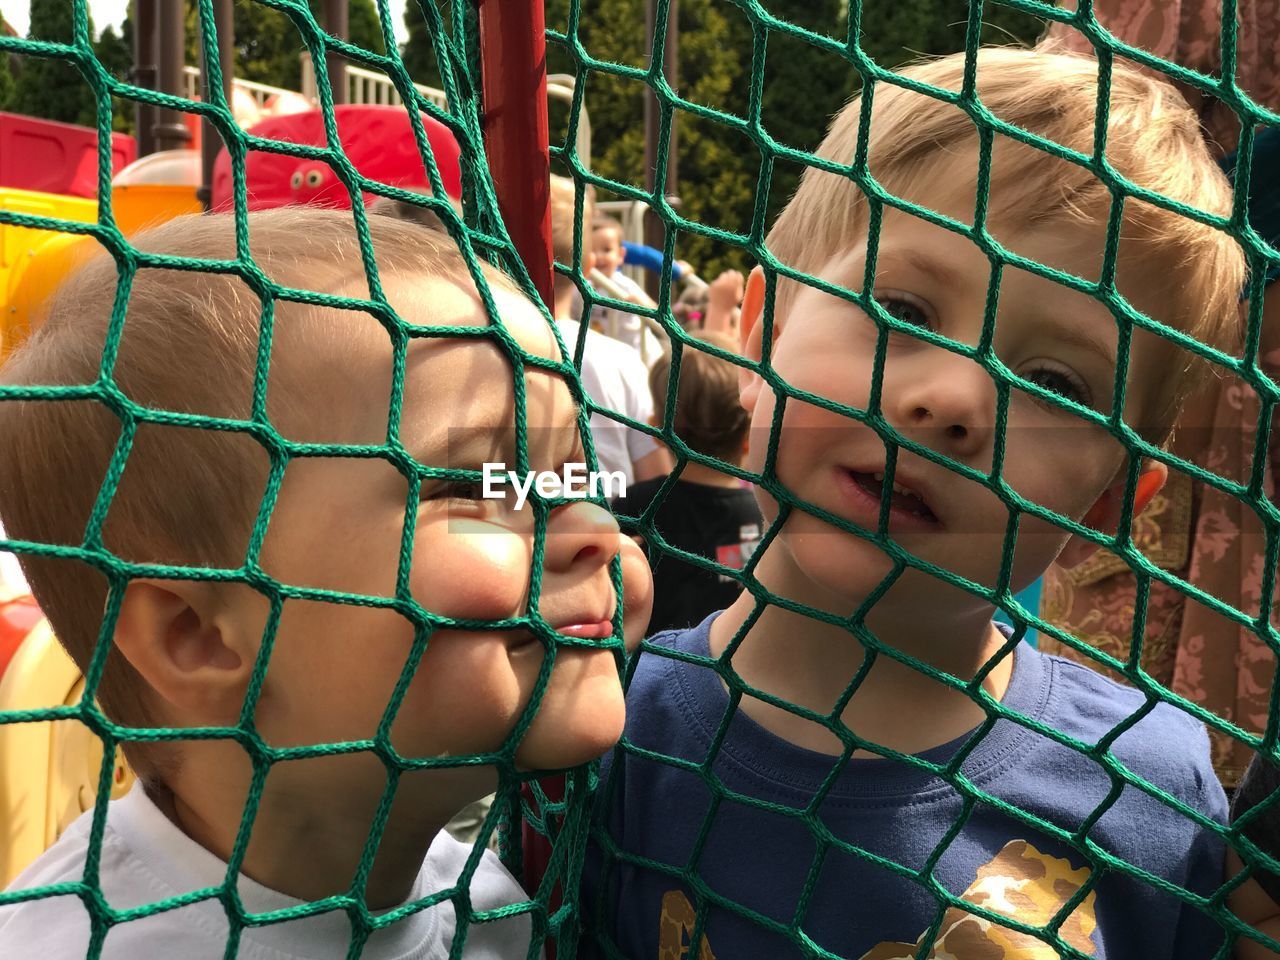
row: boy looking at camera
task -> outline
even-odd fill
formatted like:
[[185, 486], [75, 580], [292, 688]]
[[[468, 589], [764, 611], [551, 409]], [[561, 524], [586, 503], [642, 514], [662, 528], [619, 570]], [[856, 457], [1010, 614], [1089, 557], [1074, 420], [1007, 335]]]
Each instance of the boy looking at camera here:
[[[811, 167], [766, 242], [783, 265], [861, 295], [864, 305], [778, 275], [770, 324], [762, 313], [765, 279], [754, 273], [743, 307], [743, 352], [766, 376], [744, 368], [739, 387], [753, 423], [749, 459], [768, 529], [739, 600], [691, 630], [657, 635], [645, 645], [629, 688], [626, 739], [601, 779], [603, 821], [584, 916], [592, 934], [630, 957], [811, 957], [819, 949], [847, 958], [1060, 956], [1206, 958], [1222, 941], [1215, 922], [1168, 887], [1204, 896], [1222, 883], [1220, 837], [1148, 790], [1155, 786], [1213, 824], [1227, 814], [1200, 722], [1068, 661], [1043, 655], [992, 622], [994, 606], [979, 590], [1010, 596], [1031, 583], [1060, 552], [1084, 556], [1096, 546], [1063, 524], [1115, 534], [1133, 454], [1107, 430], [1123, 326], [1097, 297], [1113, 283], [1104, 255], [1112, 193], [1085, 167], [995, 135], [984, 220], [974, 229], [980, 146], [974, 121], [957, 106], [882, 81], [870, 110], [868, 173], [886, 192], [944, 216], [948, 227], [884, 204], [882, 220], [853, 177]], [[1145, 316], [1222, 350], [1238, 349], [1237, 300], [1243, 256], [1227, 234], [1127, 196], [1113, 282], [1119, 297]], [[1229, 188], [1204, 145], [1195, 116], [1170, 86], [1116, 62], [1111, 78], [1106, 159], [1128, 181], [1221, 217], [1231, 209]], [[1099, 66], [1091, 59], [991, 48], [977, 55], [976, 96], [996, 118], [1091, 157]], [[1160, 445], [1205, 366], [1157, 334], [1133, 326], [1120, 419], [1148, 443]], [[818, 152], [830, 165], [853, 163], [863, 103], [857, 98], [838, 115]], [[960, 92], [965, 58], [959, 54], [901, 71], [916, 82]], [[1012, 510], [983, 479], [992, 476], [1059, 523], [1022, 510], [1007, 571], [1001, 572]], [[1142, 462], [1132, 508], [1139, 512], [1165, 480], [1164, 464]], [[989, 295], [999, 282], [993, 330], [984, 329]]]
[[[91, 813], [86, 814], [14, 882], [11, 891], [95, 880], [111, 909], [126, 910], [224, 885], [251, 788], [258, 802], [235, 886], [248, 914], [294, 909], [306, 902], [339, 897], [321, 911], [242, 929], [237, 956], [246, 960], [348, 957], [357, 924], [409, 903], [421, 906], [368, 934], [361, 957], [442, 957], [464, 935], [466, 957], [529, 957], [531, 925], [527, 912], [486, 919], [482, 913], [527, 900], [493, 855], [453, 841], [441, 828], [460, 807], [494, 790], [499, 771], [568, 767], [598, 756], [621, 732], [623, 705], [611, 637], [616, 619], [633, 639], [647, 620], [648, 579], [643, 560], [606, 511], [583, 501], [552, 508], [546, 521], [539, 601], [531, 610], [529, 590], [536, 535], [533, 509], [479, 495], [479, 480], [429, 474], [421, 467], [477, 470], [485, 460], [515, 461], [515, 376], [524, 376], [529, 468], [552, 471], [581, 456], [575, 406], [562, 373], [531, 365], [516, 368], [496, 338], [472, 330], [492, 326], [464, 261], [447, 236], [376, 215], [368, 225], [384, 291], [402, 323], [276, 297], [264, 416], [290, 448], [272, 447], [283, 472], [259, 551], [250, 538], [273, 467], [252, 410], [263, 303], [233, 275], [139, 267], [110, 376], [142, 414], [93, 557], [115, 557], [131, 575], [105, 578], [86, 562], [26, 555], [23, 563], [41, 608], [81, 669], [88, 669], [107, 609], [112, 649], [97, 693], [107, 716], [124, 726], [226, 730], [223, 736], [124, 742], [140, 783], [107, 811], [99, 861], [90, 854]], [[78, 546], [122, 431], [120, 418], [96, 400], [16, 401], [0, 401], [0, 510], [10, 537]], [[292, 207], [248, 216], [252, 259], [276, 285], [365, 299], [369, 290], [350, 213]], [[115, 262], [101, 256], [68, 282], [44, 325], [2, 372], [5, 385], [92, 384], [98, 378], [116, 286]], [[227, 950], [229, 906], [208, 897], [108, 927], [101, 956], [113, 960], [147, 957], [222, 958]], [[0, 907], [0, 955], [79, 960], [87, 955], [91, 930], [86, 904], [73, 892]], [[235, 258], [235, 225], [229, 215], [179, 218], [136, 239], [146, 254], [221, 260]], [[503, 326], [526, 355], [563, 362], [549, 328], [529, 302], [495, 271], [485, 270]], [[232, 419], [239, 429], [206, 430], [166, 424], [163, 410]], [[626, 619], [618, 618], [610, 564], [621, 551]], [[155, 574], [157, 563], [205, 569], [183, 580]], [[391, 420], [395, 368], [403, 370], [399, 421]], [[243, 734], [251, 729], [276, 754], [251, 753]], [[456, 327], [462, 336], [413, 336], [426, 327]], [[462, 924], [454, 903], [469, 903], [473, 919]], [[357, 872], [367, 846], [373, 853], [368, 874]], [[263, 658], [267, 664], [260, 688], [250, 681]], [[254, 764], [269, 763], [258, 794]], [[380, 837], [370, 828], [386, 812]]]

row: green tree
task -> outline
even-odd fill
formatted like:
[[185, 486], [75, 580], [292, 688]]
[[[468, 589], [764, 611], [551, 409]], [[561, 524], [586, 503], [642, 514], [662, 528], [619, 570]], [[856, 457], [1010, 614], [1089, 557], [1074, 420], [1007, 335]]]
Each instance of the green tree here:
[[15, 108], [16, 84], [10, 63], [10, 57], [5, 54], [0, 54], [0, 111], [9, 111]]
[[[727, 126], [680, 109], [675, 112], [679, 213], [690, 221], [744, 235], [749, 231], [761, 155], [750, 140]], [[670, 81], [681, 97], [693, 103], [741, 116], [745, 113], [752, 38], [748, 21], [736, 7], [721, 0], [679, 0], [679, 77]], [[549, 70], [579, 74], [592, 127], [593, 171], [614, 181], [642, 188], [645, 184], [644, 102], [651, 92], [645, 84], [601, 71], [578, 72], [566, 50], [557, 47], [548, 52]], [[647, 66], [646, 0], [608, 0], [583, 9], [578, 37], [592, 58], [635, 66]], [[729, 265], [744, 266], [747, 256], [739, 249], [691, 233], [676, 238], [677, 255], [694, 263], [701, 274], [711, 275]], [[547, 24], [563, 32], [567, 28], [568, 0], [553, 0], [547, 4]]]
[[[13, 109], [16, 89], [16, 82], [14, 77], [13, 66], [15, 58], [7, 54], [0, 54], [0, 110], [8, 111]], [[18, 36], [17, 32], [0, 14], [0, 36]]]
[[[127, 17], [118, 34], [112, 26], [106, 26], [94, 45], [95, 55], [107, 73], [120, 80], [126, 80], [133, 64], [132, 40], [132, 25]], [[113, 130], [131, 135], [135, 128], [133, 103], [118, 100], [113, 103]]]
[[[749, 229], [757, 190], [767, 188], [766, 228], [793, 193], [803, 166], [778, 160], [768, 183], [760, 183], [761, 153], [750, 140], [726, 126], [680, 110], [676, 115], [680, 210], [687, 219], [744, 235]], [[861, 79], [849, 58], [787, 31], [770, 30], [765, 37], [765, 61], [760, 122], [776, 141], [801, 151], [812, 151], [824, 136], [829, 120], [859, 89]], [[683, 99], [745, 117], [754, 39], [750, 17], [739, 4], [718, 0], [679, 0], [679, 77], [676, 88]], [[547, 56], [551, 72], [579, 72], [593, 129], [593, 169], [605, 177], [637, 186], [644, 185], [644, 85], [595, 70], [582, 77], [565, 48], [553, 47]], [[859, 36], [860, 47], [879, 64], [890, 69], [923, 55], [941, 55], [964, 49], [967, 5], [948, 0], [863, 0]], [[596, 60], [646, 66], [645, 0], [583, 0], [578, 37]], [[778, 19], [843, 43], [849, 32], [847, 0], [757, 0], [760, 7]], [[1033, 43], [1044, 25], [1035, 18], [992, 2], [985, 4], [982, 41], [988, 43]], [[701, 237], [681, 236], [677, 243], [678, 255], [692, 261], [704, 275], [713, 275], [725, 266], [746, 267], [747, 255], [737, 248]], [[547, 25], [563, 33], [567, 27], [569, 0], [547, 0]], [[557, 141], [556, 113], [553, 109], [553, 142]]]
[[[17, 112], [51, 120], [96, 126], [96, 114], [92, 91], [77, 69], [65, 61], [41, 57], [25, 57], [22, 63], [12, 98], [13, 109]], [[66, 43], [73, 41], [73, 17], [71, 4], [32, 0], [30, 7], [30, 25], [27, 38]]]
[[[442, 83], [435, 50], [430, 38], [426, 17], [419, 5], [420, 0], [408, 0], [405, 7], [404, 20], [407, 30], [407, 38], [401, 49], [402, 60], [410, 77], [415, 83], [440, 88]], [[451, 6], [438, 4], [435, 0], [421, 0], [428, 4], [434, 4], [439, 10], [444, 31], [448, 35], [452, 34]]]
[[[302, 36], [285, 13], [251, 0], [235, 0], [233, 9], [235, 45], [235, 77], [292, 90], [301, 88], [301, 56], [306, 50]], [[375, 0], [349, 0], [349, 41], [380, 56], [386, 49], [378, 19]], [[202, 66], [199, 20], [194, 0], [187, 0], [186, 17], [186, 62]], [[311, 12], [323, 28], [323, 0], [309, 0]]]

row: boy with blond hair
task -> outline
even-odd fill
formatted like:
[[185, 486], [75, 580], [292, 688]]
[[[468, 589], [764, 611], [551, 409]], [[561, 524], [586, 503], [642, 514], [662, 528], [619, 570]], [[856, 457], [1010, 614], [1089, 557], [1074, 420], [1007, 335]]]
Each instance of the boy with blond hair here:
[[[576, 357], [580, 340], [583, 351], [579, 373], [584, 390], [594, 406], [590, 421], [597, 459], [602, 471], [623, 475], [624, 489], [638, 482], [665, 475], [673, 463], [667, 451], [649, 435], [614, 419], [618, 414], [639, 423], [649, 422], [653, 408], [647, 385], [647, 370], [637, 349], [582, 325], [574, 314], [576, 286], [571, 276], [557, 272], [554, 281], [554, 318], [571, 356]], [[579, 211], [575, 183], [568, 178], [552, 175], [550, 185], [551, 230], [553, 254], [556, 262], [579, 267], [585, 276], [596, 266], [588, 232], [594, 215], [595, 203], [594, 187], [584, 187], [582, 207]], [[581, 264], [574, 262], [574, 231], [579, 212], [583, 228]]]
[[[627, 957], [1053, 958], [1062, 955], [1151, 960], [1211, 957], [1223, 934], [1196, 902], [1222, 883], [1223, 843], [1212, 828], [1227, 816], [1202, 725], [1170, 705], [1036, 650], [993, 622], [992, 590], [1008, 597], [1030, 584], [1058, 554], [1096, 549], [1080, 527], [1113, 535], [1121, 517], [1133, 455], [1106, 427], [1112, 415], [1150, 444], [1160, 444], [1205, 367], [1157, 333], [1128, 322], [1135, 312], [1217, 348], [1238, 352], [1242, 252], [1226, 233], [1126, 195], [1114, 260], [1104, 254], [1114, 192], [1084, 166], [997, 133], [981, 190], [978, 126], [954, 101], [966, 78], [962, 54], [903, 69], [903, 79], [948, 91], [951, 101], [880, 81], [870, 104], [857, 98], [839, 114], [766, 245], [782, 265], [853, 293], [840, 296], [773, 270], [752, 275], [743, 315], [741, 395], [753, 418], [748, 470], [760, 476], [759, 502], [770, 528], [739, 600], [694, 628], [647, 641], [629, 686], [626, 737], [605, 772], [588, 930]], [[1219, 217], [1231, 211], [1230, 189], [1204, 145], [1195, 116], [1172, 88], [1117, 61], [1110, 72], [1105, 157], [1119, 177]], [[1091, 158], [1098, 100], [1097, 61], [1027, 50], [983, 49], [977, 54], [975, 96], [998, 120]], [[865, 169], [883, 191], [933, 212], [928, 217], [870, 200], [854, 179], [860, 121], [869, 123]], [[1166, 479], [1164, 463], [1139, 463], [1133, 509], [1139, 512]], [[982, 480], [988, 477], [1034, 506], [1018, 511]], [[1112, 403], [1118, 365], [1124, 370], [1125, 403]]]
[[[77, 399], [0, 399], [0, 514], [15, 540], [83, 547], [75, 559], [27, 554], [22, 558], [37, 599], [77, 665], [88, 670], [101, 634], [111, 646], [97, 694], [107, 716], [127, 729], [124, 748], [141, 781], [109, 809], [99, 838], [87, 813], [10, 886], [33, 894], [0, 907], [0, 956], [82, 960], [90, 945], [89, 893], [97, 888], [112, 911], [145, 910], [107, 927], [101, 957], [215, 960], [226, 955], [232, 911], [272, 918], [243, 926], [236, 955], [242, 960], [347, 957], [362, 939], [362, 958], [438, 958], [461, 946], [464, 957], [529, 957], [532, 926], [524, 893], [491, 853], [456, 843], [441, 828], [457, 810], [523, 769], [564, 768], [594, 758], [619, 735], [624, 711], [611, 635], [635, 638], [647, 619], [648, 577], [643, 560], [602, 508], [581, 500], [548, 509], [536, 605], [529, 597], [537, 528], [533, 509], [480, 494], [482, 462], [516, 458], [516, 377], [522, 378], [529, 469], [554, 470], [581, 456], [576, 412], [551, 330], [526, 298], [492, 268], [483, 270], [498, 313], [491, 321], [463, 259], [444, 235], [382, 216], [367, 220], [383, 289], [391, 307], [318, 307], [304, 289], [367, 301], [369, 289], [350, 212], [292, 208], [248, 215], [250, 255], [274, 287], [263, 297], [235, 275], [162, 269], [165, 257], [234, 260], [235, 222], [228, 216], [183, 217], [136, 238], [146, 258], [133, 279], [121, 336], [107, 366], [114, 389], [81, 390]], [[67, 283], [45, 323], [0, 376], [5, 387], [97, 385], [116, 291], [116, 264], [101, 256]], [[264, 405], [254, 408], [261, 322], [272, 318]], [[105, 478], [119, 480], [98, 539], [85, 528]], [[250, 796], [257, 800], [243, 857], [229, 867]], [[174, 424], [174, 413], [227, 419], [216, 431]], [[621, 552], [625, 606], [619, 615], [610, 567]], [[127, 449], [122, 476], [110, 468], [116, 450]], [[185, 897], [157, 914], [146, 906]], [[179, 728], [149, 739], [147, 727]]]

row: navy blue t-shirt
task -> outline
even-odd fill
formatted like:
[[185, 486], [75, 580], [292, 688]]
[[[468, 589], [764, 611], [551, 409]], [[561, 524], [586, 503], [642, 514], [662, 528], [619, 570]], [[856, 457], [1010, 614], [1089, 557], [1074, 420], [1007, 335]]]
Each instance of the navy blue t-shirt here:
[[[1001, 718], [974, 746], [959, 768], [973, 789], [1025, 811], [1016, 817], [979, 798], [967, 812], [962, 791], [933, 772], [889, 759], [851, 759], [832, 777], [839, 758], [795, 747], [731, 708], [727, 691], [710, 666], [645, 650], [630, 684], [625, 741], [603, 768], [596, 831], [582, 888], [586, 940], [609, 938], [629, 960], [803, 957], [802, 941], [849, 960], [894, 960], [915, 957], [921, 936], [942, 916], [931, 956], [1028, 960], [1059, 955], [1044, 940], [939, 902], [930, 880], [964, 901], [1043, 929], [1084, 886], [1087, 893], [1066, 917], [1058, 934], [1082, 955], [1113, 960], [1200, 960], [1212, 956], [1224, 938], [1212, 918], [1141, 876], [1106, 867], [1099, 851], [1196, 895], [1205, 896], [1221, 885], [1224, 849], [1217, 835], [1130, 783], [1108, 800], [1114, 784], [1104, 767], [1086, 755], [1018, 722]], [[1025, 643], [1018, 646], [1003, 708], [1091, 747], [1135, 715], [1143, 715], [1113, 741], [1109, 753], [1132, 773], [1216, 822], [1226, 822], [1226, 798], [1211, 766], [1206, 732], [1199, 722], [1163, 703], [1144, 713], [1145, 696], [1065, 659], [1044, 655]], [[714, 615], [693, 629], [656, 635], [647, 645], [709, 659], [708, 634]], [[972, 735], [919, 755], [937, 766], [953, 758]], [[1101, 809], [1082, 843], [1074, 845], [1038, 825], [1075, 833]], [[692, 950], [689, 939], [702, 910], [705, 950]], [[813, 830], [798, 815], [810, 807], [817, 818]], [[628, 748], [664, 754], [674, 763], [639, 755]], [[712, 747], [727, 720], [723, 741]]]

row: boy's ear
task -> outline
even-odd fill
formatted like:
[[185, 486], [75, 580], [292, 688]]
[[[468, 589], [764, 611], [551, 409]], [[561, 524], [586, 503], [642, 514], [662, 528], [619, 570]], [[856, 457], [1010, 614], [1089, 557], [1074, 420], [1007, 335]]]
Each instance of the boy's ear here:
[[[756, 265], [750, 272], [747, 279], [740, 313], [739, 332], [741, 353], [744, 358], [759, 363], [762, 353], [762, 325], [760, 321], [763, 311], [765, 296], [765, 280], [762, 268]], [[741, 404], [748, 412], [752, 412], [764, 381], [754, 372], [738, 366], [739, 391]], [[776, 336], [780, 329], [780, 319], [775, 312], [773, 329]]]
[[227, 592], [208, 582], [141, 579], [131, 581], [126, 588], [114, 633], [114, 643], [157, 695], [173, 708], [172, 712], [190, 723], [217, 725], [236, 722], [261, 640], [261, 623], [255, 634], [253, 622], [260, 618], [245, 616], [252, 604], [242, 603], [238, 595], [228, 602]]
[[[1114, 535], [1117, 531], [1125, 495], [1125, 479], [1121, 477], [1105, 490], [1081, 520], [1082, 524], [1104, 533]], [[1168, 467], [1161, 462], [1149, 461], [1140, 474], [1135, 488], [1132, 517], [1137, 517], [1164, 486], [1168, 476]], [[1079, 537], [1071, 536], [1057, 559], [1059, 565], [1069, 568], [1081, 563], [1096, 551], [1098, 545]]]

